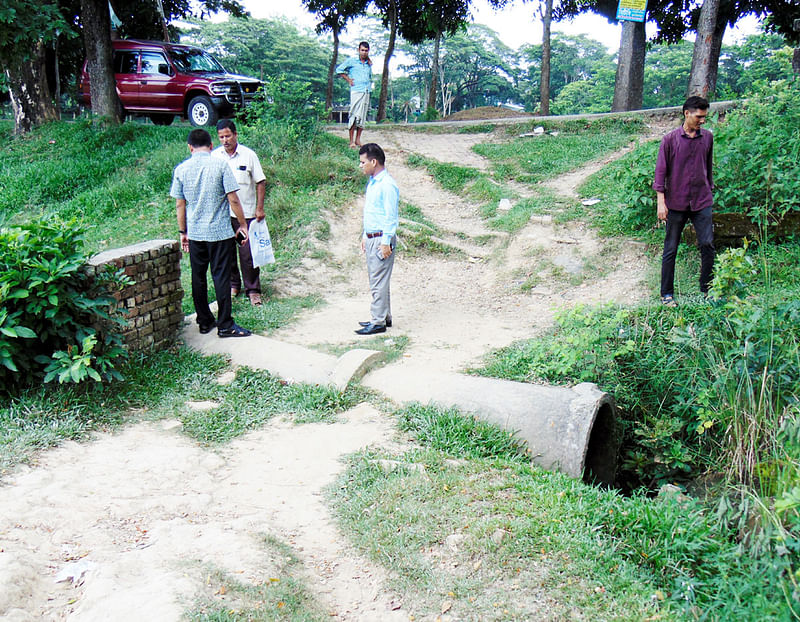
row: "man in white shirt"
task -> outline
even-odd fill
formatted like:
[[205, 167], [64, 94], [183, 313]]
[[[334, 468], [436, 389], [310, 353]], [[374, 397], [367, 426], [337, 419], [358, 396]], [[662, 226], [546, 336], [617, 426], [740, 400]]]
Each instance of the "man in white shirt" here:
[[[222, 119], [217, 124], [217, 132], [221, 145], [211, 153], [215, 157], [227, 161], [239, 185], [238, 193], [248, 227], [254, 218], [259, 221], [265, 219], [264, 204], [266, 189], [266, 179], [258, 158], [254, 151], [238, 143], [238, 136], [234, 122], [229, 119]], [[235, 261], [231, 270], [231, 295], [236, 296], [243, 290], [253, 305], [262, 305], [259, 267], [254, 267], [249, 244], [245, 243], [238, 246], [239, 263], [241, 267], [241, 273]], [[231, 213], [233, 227], [236, 227], [235, 219]]]

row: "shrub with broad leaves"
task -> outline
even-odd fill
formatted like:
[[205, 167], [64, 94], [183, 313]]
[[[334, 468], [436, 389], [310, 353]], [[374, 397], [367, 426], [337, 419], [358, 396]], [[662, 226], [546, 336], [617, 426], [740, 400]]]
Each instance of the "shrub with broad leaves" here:
[[122, 272], [107, 271], [95, 275], [84, 269], [87, 258], [82, 248], [82, 231], [72, 223], [36, 224], [14, 226], [0, 229], [0, 393], [10, 393], [35, 381], [80, 382], [87, 379], [99, 381], [120, 377], [114, 366], [126, 356], [119, 329], [126, 321], [116, 313], [117, 302], [111, 293], [129, 280]]

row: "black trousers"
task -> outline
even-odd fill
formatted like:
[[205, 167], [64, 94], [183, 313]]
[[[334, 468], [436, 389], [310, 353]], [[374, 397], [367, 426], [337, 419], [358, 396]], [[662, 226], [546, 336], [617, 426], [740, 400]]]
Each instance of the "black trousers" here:
[[218, 308], [217, 329], [226, 329], [233, 326], [230, 280], [231, 268], [235, 256], [234, 241], [230, 238], [225, 240], [212, 242], [189, 240], [189, 254], [191, 269], [192, 297], [197, 316], [197, 322], [202, 328], [213, 326], [215, 321], [208, 304], [207, 273], [210, 265], [212, 279], [216, 294]]
[[686, 211], [668, 210], [666, 226], [666, 232], [662, 257], [661, 284], [661, 296], [674, 294], [674, 276], [676, 255], [682, 232], [687, 221], [691, 220], [695, 230], [701, 257], [700, 282], [700, 292], [707, 292], [712, 278], [715, 250], [713, 243], [712, 209], [710, 206], [698, 212]]

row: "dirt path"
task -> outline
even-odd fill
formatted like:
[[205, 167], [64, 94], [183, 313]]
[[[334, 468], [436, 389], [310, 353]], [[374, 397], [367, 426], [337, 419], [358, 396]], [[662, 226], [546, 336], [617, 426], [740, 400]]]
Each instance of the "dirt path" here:
[[[392, 443], [393, 425], [368, 405], [361, 405], [332, 424], [293, 425], [279, 421], [216, 450], [203, 449], [180, 434], [178, 422], [142, 423], [84, 444], [70, 443], [41, 455], [38, 463], [14, 473], [0, 490], [0, 616], [9, 620], [177, 620], [202, 596], [225, 603], [226, 596], [212, 578], [217, 568], [246, 583], [258, 584], [277, 574], [280, 565], [263, 542], [266, 535], [288, 544], [302, 561], [304, 577], [331, 619], [371, 621], [409, 620], [409, 614], [388, 589], [383, 571], [352, 552], [337, 532], [320, 494], [341, 468], [340, 457], [366, 446]], [[401, 188], [402, 199], [416, 205], [443, 231], [444, 241], [464, 251], [464, 258], [408, 257], [399, 251], [391, 288], [395, 325], [386, 336], [407, 335], [410, 342], [403, 359], [377, 372], [383, 380], [411, 382], [432, 372], [457, 370], [478, 361], [486, 352], [549, 328], [555, 311], [574, 304], [613, 301], [631, 303], [645, 296], [641, 281], [645, 262], [638, 245], [604, 243], [581, 223], [554, 224], [549, 217], [537, 217], [513, 237], [486, 228], [475, 205], [440, 189], [424, 171], [405, 166], [409, 152], [485, 169], [488, 165], [469, 148], [486, 137], [370, 130], [367, 136], [386, 148], [389, 169]], [[332, 215], [327, 261], [307, 260], [302, 270], [276, 285], [282, 294], [322, 293], [327, 304], [306, 314], [275, 337], [304, 345], [360, 343], [353, 331], [358, 320], [367, 319], [369, 297], [363, 259], [358, 253], [361, 200]], [[548, 185], [573, 199], [576, 184], [603, 163], [596, 163]], [[55, 583], [58, 573], [71, 569], [84, 570], [80, 580]]]
[[[441, 189], [424, 170], [409, 168], [404, 162], [412, 150], [432, 158], [447, 152], [449, 161], [472, 162], [478, 157], [469, 147], [485, 138], [474, 135], [445, 135], [383, 130], [371, 132], [365, 137], [382, 145], [387, 153], [387, 168], [399, 183], [402, 200], [414, 204], [445, 233], [443, 241], [465, 251], [466, 258], [451, 259], [437, 256], [406, 257], [399, 251], [392, 279], [393, 335], [408, 335], [411, 341], [401, 362], [386, 369], [386, 374], [404, 366], [424, 375], [437, 370], [455, 371], [475, 362], [488, 351], [549, 328], [556, 310], [579, 303], [634, 302], [644, 295], [641, 283], [645, 263], [640, 245], [602, 242], [591, 229], [576, 221], [557, 226], [549, 216], [537, 217], [514, 236], [488, 229], [479, 215], [478, 206]], [[327, 305], [305, 315], [300, 321], [278, 332], [275, 337], [306, 345], [352, 343], [357, 339], [353, 332], [358, 320], [367, 320], [369, 295], [363, 259], [358, 253], [362, 203], [358, 201], [331, 218], [331, 241], [325, 249], [332, 259], [311, 264], [291, 281], [277, 285], [283, 291], [323, 292]], [[573, 193], [578, 181], [601, 165], [592, 162], [584, 172], [571, 173], [564, 188], [566, 194]], [[558, 192], [558, 183], [550, 185]]]

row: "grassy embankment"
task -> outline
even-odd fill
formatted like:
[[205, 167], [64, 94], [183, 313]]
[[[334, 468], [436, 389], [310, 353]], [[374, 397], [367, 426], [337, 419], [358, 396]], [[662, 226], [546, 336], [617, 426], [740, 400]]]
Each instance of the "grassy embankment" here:
[[[334, 494], [339, 499], [343, 523], [367, 552], [397, 573], [399, 583], [421, 603], [420, 614], [447, 609], [459, 619], [528, 619], [539, 617], [601, 619], [795, 619], [800, 613], [800, 413], [799, 336], [800, 246], [795, 238], [774, 244], [768, 225], [749, 247], [720, 253], [711, 301], [696, 295], [697, 251], [683, 246], [678, 262], [679, 310], [651, 306], [580, 308], [562, 313], [551, 336], [516, 344], [492, 355], [479, 373], [522, 381], [565, 383], [593, 381], [616, 396], [620, 409], [623, 440], [620, 486], [635, 493], [626, 498], [519, 465], [506, 446], [487, 457], [488, 444], [453, 414], [428, 410], [401, 413], [421, 449], [393, 458], [404, 466], [386, 473], [376, 455], [357, 456]], [[779, 86], [718, 125], [714, 123], [717, 199], [719, 211], [741, 211], [761, 220], [798, 208], [800, 153], [798, 84]], [[657, 273], [659, 233], [653, 229], [654, 197], [650, 187], [657, 141], [644, 145], [590, 179], [581, 192], [603, 199], [595, 208], [566, 208], [557, 201], [544, 208], [560, 218], [581, 218], [596, 224], [606, 236], [635, 236], [654, 244], [652, 274]], [[427, 166], [444, 187], [468, 193], [485, 174], [466, 168], [418, 161]], [[510, 145], [476, 147], [501, 166], [500, 153], [517, 153], [528, 146], [520, 140]], [[650, 495], [666, 482], [676, 484], [683, 493], [652, 499]], [[556, 602], [530, 602], [542, 585]]]
[[[506, 126], [491, 125], [461, 128], [471, 133], [492, 132], [505, 140], [475, 145], [474, 151], [490, 160], [490, 172], [485, 172], [469, 167], [440, 162], [418, 155], [409, 156], [408, 165], [426, 168], [444, 189], [472, 200], [479, 205], [480, 212], [492, 229], [513, 233], [522, 228], [533, 214], [556, 213], [562, 218], [569, 218], [568, 204], [554, 192], [540, 187], [534, 196], [520, 198], [510, 181], [519, 184], [534, 184], [575, 169], [588, 162], [615, 151], [633, 141], [644, 129], [643, 121], [636, 119], [609, 118], [604, 120], [583, 122], [577, 121], [534, 123], [529, 122]], [[509, 199], [513, 206], [506, 212], [497, 212], [500, 199]], [[520, 137], [520, 134], [530, 134], [539, 124], [545, 128], [545, 134]]]
[[[770, 554], [759, 557], [737, 542], [737, 524], [716, 519], [700, 502], [679, 497], [652, 499], [640, 495], [628, 498], [530, 467], [519, 455], [506, 435], [452, 413], [413, 407], [397, 413], [402, 426], [419, 446], [401, 456], [364, 453], [353, 457], [350, 467], [331, 492], [344, 527], [359, 548], [392, 571], [393, 585], [404, 597], [404, 606], [416, 616], [485, 620], [562, 619], [780, 619], [789, 617], [783, 588], [792, 589], [783, 559]], [[235, 399], [236, 389], [209, 389], [210, 381], [226, 363], [217, 359], [202, 359], [184, 353], [136, 367], [137, 373], [154, 374], [131, 383], [128, 396], [121, 388], [85, 400], [82, 390], [59, 392], [65, 409], [74, 407], [89, 429], [105, 416], [113, 425], [125, 404], [144, 404], [154, 416], [184, 416], [181, 401], [214, 393], [215, 399]], [[322, 619], [311, 603], [282, 613], [288, 598], [232, 584], [243, 607], [235, 614], [222, 610], [198, 612], [197, 619], [275, 619]], [[285, 388], [258, 374], [239, 372], [236, 383], [255, 383], [271, 397], [248, 413], [242, 428], [262, 422]], [[235, 432], [222, 425], [226, 417], [211, 417], [215, 420], [198, 426], [208, 440], [229, 438]], [[312, 411], [335, 412], [360, 396], [350, 393], [325, 411], [332, 396], [312, 399]], [[52, 403], [38, 393], [43, 421], [53, 417]], [[32, 400], [11, 421], [28, 421]], [[154, 394], [155, 380], [169, 377], [175, 380]], [[591, 351], [571, 346], [577, 363]], [[300, 398], [292, 395], [281, 408], [291, 410]], [[390, 458], [396, 468], [388, 468], [378, 458]]]
[[[0, 123], [0, 224], [45, 221], [84, 228], [87, 254], [155, 238], [176, 238], [174, 202], [168, 195], [173, 167], [189, 155], [185, 142], [189, 127], [158, 127], [130, 122], [111, 130], [83, 122], [49, 124], [22, 138], [11, 138], [11, 123]], [[26, 458], [30, 451], [69, 438], [79, 438], [91, 430], [117, 424], [124, 419], [129, 408], [144, 408], [149, 416], [180, 416], [187, 431], [201, 440], [220, 440], [263, 421], [277, 412], [329, 413], [351, 404], [355, 396], [344, 397], [309, 387], [286, 387], [265, 375], [241, 373], [232, 387], [217, 387], [211, 380], [225, 363], [215, 358], [197, 358], [182, 350], [167, 354], [136, 355], [122, 371], [127, 381], [107, 386], [32, 388], [23, 396], [5, 400], [0, 411], [0, 470]], [[240, 137], [259, 152], [268, 180], [267, 212], [279, 259], [261, 278], [269, 293], [270, 281], [295, 266], [305, 256], [317, 252], [312, 240], [325, 238], [328, 227], [320, 212], [343, 204], [364, 187], [353, 153], [343, 141], [320, 132], [298, 145], [279, 126], [269, 132], [242, 127]], [[316, 298], [284, 299], [272, 297], [261, 309], [236, 300], [234, 312], [243, 324], [265, 332], [287, 322], [300, 308], [319, 303]], [[198, 393], [216, 393], [224, 405], [206, 414], [187, 413], [180, 404]], [[271, 405], [230, 403], [244, 384], [259, 383]], [[186, 257], [182, 266], [187, 311], [191, 309]], [[227, 432], [218, 431], [214, 419], [231, 424]]]

